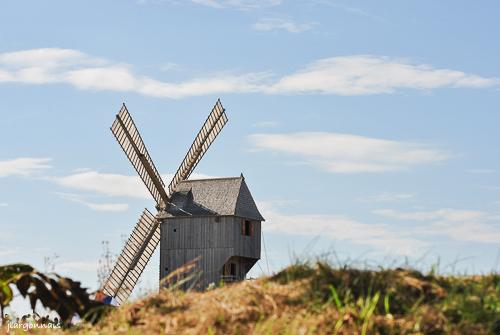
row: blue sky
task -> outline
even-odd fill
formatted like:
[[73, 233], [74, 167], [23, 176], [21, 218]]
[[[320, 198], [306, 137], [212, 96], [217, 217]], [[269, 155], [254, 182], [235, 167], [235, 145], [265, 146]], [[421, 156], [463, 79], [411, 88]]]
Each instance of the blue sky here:
[[[341, 260], [371, 264], [402, 264], [406, 260], [420, 267], [439, 261], [443, 271], [485, 272], [499, 269], [500, 235], [500, 159], [498, 153], [500, 114], [500, 46], [497, 42], [499, 4], [494, 1], [376, 1], [197, 0], [175, 1], [146, 0], [136, 1], [39, 1], [2, 2], [0, 6], [0, 192], [0, 263], [27, 262], [44, 269], [44, 257], [56, 254], [55, 270], [80, 279], [91, 288], [96, 286], [96, 266], [103, 240], [110, 240], [112, 251], [119, 252], [123, 234], [129, 234], [143, 207], [153, 208], [153, 203], [108, 129], [123, 101], [133, 115], [158, 169], [168, 181], [217, 98], [221, 97], [230, 121], [196, 170], [198, 176], [238, 176], [242, 171], [265, 219], [264, 230], [267, 253], [251, 273], [256, 276], [281, 268], [296, 255], [304, 257], [334, 251]], [[141, 286], [153, 288], [158, 278], [157, 257], [146, 270]]]

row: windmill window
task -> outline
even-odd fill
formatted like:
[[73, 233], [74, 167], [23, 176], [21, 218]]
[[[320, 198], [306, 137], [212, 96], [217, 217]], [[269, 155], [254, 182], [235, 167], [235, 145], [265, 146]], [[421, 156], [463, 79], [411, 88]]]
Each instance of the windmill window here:
[[242, 220], [242, 234], [246, 236], [251, 236], [253, 232], [253, 225], [252, 221], [248, 220]]
[[173, 229], [174, 232], [178, 231], [176, 230], [178, 229]]

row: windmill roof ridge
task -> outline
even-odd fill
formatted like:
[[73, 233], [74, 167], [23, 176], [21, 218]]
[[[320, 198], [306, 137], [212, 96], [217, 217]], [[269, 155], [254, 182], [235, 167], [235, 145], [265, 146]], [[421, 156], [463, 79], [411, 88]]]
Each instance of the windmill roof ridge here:
[[[167, 211], [173, 216], [185, 216], [186, 212], [196, 216], [208, 214], [207, 211], [221, 215], [234, 215], [262, 221], [265, 221], [257, 208], [243, 176], [234, 177], [214, 178], [187, 180], [179, 183], [178, 187], [172, 195], [171, 202], [176, 206], [171, 206]], [[192, 196], [191, 200], [187, 198], [187, 193], [192, 191]], [[182, 211], [178, 211], [179, 207]]]
[[233, 180], [244, 179], [244, 177], [240, 176], [237, 176], [233, 177], [221, 177], [207, 178], [193, 179], [189, 179], [181, 181], [181, 183], [195, 182], [206, 181], [226, 180]]

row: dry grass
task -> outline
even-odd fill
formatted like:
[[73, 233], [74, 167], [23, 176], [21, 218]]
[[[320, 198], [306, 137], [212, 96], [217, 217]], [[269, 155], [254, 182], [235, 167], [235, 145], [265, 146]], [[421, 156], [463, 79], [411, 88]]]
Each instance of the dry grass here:
[[402, 269], [374, 271], [350, 269], [335, 269], [323, 263], [313, 265], [299, 264], [290, 267], [272, 277], [229, 285], [201, 293], [165, 289], [159, 293], [117, 309], [95, 326], [85, 324], [59, 333], [90, 334], [500, 334], [500, 276], [495, 274], [472, 277], [444, 277], [432, 275], [424, 275], [416, 271]]

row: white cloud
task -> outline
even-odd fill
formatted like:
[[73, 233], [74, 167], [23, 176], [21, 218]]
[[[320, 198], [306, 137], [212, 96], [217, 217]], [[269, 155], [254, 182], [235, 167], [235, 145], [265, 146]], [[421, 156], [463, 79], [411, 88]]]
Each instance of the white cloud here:
[[52, 160], [49, 158], [32, 158], [27, 157], [23, 158], [18, 158], [10, 160], [0, 161], [0, 177], [17, 176], [30, 176], [39, 172], [47, 169], [51, 167], [48, 163]]
[[[61, 177], [51, 177], [47, 179], [52, 181], [61, 186], [82, 191], [87, 191], [108, 196], [117, 196], [147, 199], [152, 199], [146, 187], [138, 176], [130, 176], [118, 174], [102, 173], [95, 171], [84, 171], [75, 173]], [[206, 175], [193, 173], [189, 179], [208, 178], [212, 178]], [[174, 174], [162, 175], [162, 179], [166, 182], [170, 182]]]
[[52, 177], [51, 180], [62, 186], [72, 189], [95, 192], [96, 193], [108, 196], [120, 196], [140, 198], [151, 198], [145, 186], [138, 176], [129, 176], [117, 174], [101, 173], [94, 171], [88, 171], [75, 173], [62, 177]]
[[310, 30], [313, 28], [314, 24], [312, 23], [300, 23], [293, 21], [289, 19], [268, 18], [266, 19], [261, 19], [252, 25], [252, 28], [257, 31], [270, 31], [283, 30], [292, 33], [298, 33]]
[[251, 73], [240, 75], [233, 75], [221, 74], [212, 76], [208, 78], [197, 78], [179, 83], [172, 83], [164, 82], [148, 77], [134, 74], [130, 65], [111, 62], [82, 53], [78, 51], [69, 49], [47, 48], [43, 49], [36, 49], [0, 54], [0, 82], [9, 83], [43, 84], [58, 83], [66, 83], [83, 90], [134, 92], [150, 96], [168, 98], [180, 98], [188, 96], [212, 94], [227, 92], [252, 92], [258, 90], [257, 84], [268, 75], [264, 74]]
[[191, 0], [191, 2], [205, 6], [216, 8], [224, 8], [224, 7], [219, 1], [215, 0]]
[[380, 16], [366, 11], [360, 8], [351, 6], [348, 6], [338, 3], [338, 1], [326, 0], [313, 0], [313, 3], [317, 3], [318, 4], [340, 9], [352, 14], [372, 19], [373, 20], [381, 22], [388, 23], [388, 20]]
[[319, 214], [289, 214], [277, 209], [277, 205], [270, 202], [260, 202], [258, 206], [266, 219], [265, 230], [286, 234], [309, 236], [323, 236], [329, 239], [345, 241], [360, 245], [369, 246], [380, 252], [411, 256], [420, 255], [427, 249], [432, 248], [434, 242], [428, 241], [429, 237], [445, 237], [462, 242], [487, 243], [498, 243], [500, 239], [500, 218], [480, 211], [453, 209], [441, 209], [430, 211], [422, 211], [406, 212], [389, 209], [377, 210], [373, 213], [400, 221], [408, 220], [421, 222], [419, 224], [402, 226], [395, 224], [361, 222], [343, 215]]
[[233, 8], [241, 10], [245, 10], [256, 9], [275, 6], [282, 4], [282, 0], [191, 0], [191, 2], [197, 4], [211, 7], [220, 9], [225, 8]]
[[10, 65], [14, 67], [24, 68], [26, 66], [32, 66], [37, 67], [42, 65], [47, 68], [51, 68], [67, 66], [71, 66], [76, 62], [83, 64], [88, 64], [93, 65], [105, 62], [101, 60], [100, 61], [93, 57], [90, 57], [79, 51], [71, 49], [47, 48], [41, 48], [39, 49], [34, 49], [0, 54], [0, 63]]
[[498, 244], [500, 240], [500, 224], [491, 224], [489, 223], [472, 221], [460, 222], [456, 224], [444, 221], [445, 222], [438, 222], [434, 223], [427, 233], [432, 234], [439, 234], [448, 236], [453, 239], [460, 241], [473, 242]]
[[283, 0], [186, 0], [137, 0], [137, 4], [158, 3], [165, 2], [174, 5], [180, 5], [188, 3], [219, 9], [225, 9], [248, 10], [254, 10], [269, 7], [277, 6], [281, 4]]
[[359, 222], [343, 216], [310, 214], [304, 215], [293, 215], [281, 213], [265, 203], [260, 203], [259, 206], [263, 214], [266, 218], [266, 228], [270, 231], [298, 235], [315, 235], [324, 236], [333, 240], [342, 240], [361, 245], [369, 246], [374, 248], [378, 251], [396, 253], [400, 255], [415, 255], [428, 245], [428, 244], [413, 237], [410, 232], [399, 231], [385, 224], [370, 224]]
[[93, 170], [90, 168], [75, 168], [77, 169], [73, 169], [72, 171], [73, 173], [88, 172]]
[[[449, 69], [436, 69], [428, 65], [418, 65], [399, 59], [366, 55], [358, 55], [328, 58], [315, 61], [297, 72], [279, 77], [275, 74], [265, 71], [253, 73], [234, 74], [226, 72], [205, 77], [188, 79], [180, 82], [168, 82], [135, 73], [131, 65], [110, 61], [70, 49], [46, 48], [27, 50], [0, 54], [0, 83], [50, 84], [65, 83], [83, 90], [131, 92], [162, 98], [176, 98], [227, 93], [304, 94], [321, 94], [354, 95], [391, 93], [401, 89], [414, 89], [427, 90], [445, 87], [470, 87], [475, 88], [499, 85], [499, 78], [488, 78]], [[297, 31], [305, 27], [282, 25], [282, 28]], [[245, 6], [252, 6], [250, 1]]]
[[261, 90], [261, 81], [270, 75], [263, 73], [250, 73], [241, 75], [227, 75], [225, 74], [217, 75], [211, 78], [199, 78], [179, 83], [171, 83], [163, 82], [150, 78], [143, 77], [139, 83], [133, 87], [137, 88], [130, 91], [135, 91], [144, 95], [163, 98], [181, 98], [190, 96], [209, 95], [221, 93], [246, 93], [257, 92]]
[[372, 211], [374, 213], [389, 218], [403, 220], [421, 221], [442, 220], [451, 222], [455, 222], [477, 220], [485, 219], [486, 214], [480, 211], [449, 209], [442, 209], [430, 211], [399, 211], [391, 209], [380, 209]]
[[81, 204], [93, 210], [97, 211], [120, 212], [125, 211], [129, 208], [128, 204], [120, 203], [99, 203], [87, 201], [82, 195], [63, 193], [59, 193], [59, 196], [64, 199], [70, 201]]
[[267, 88], [267, 93], [279, 93], [290, 94], [311, 93], [349, 95], [363, 95], [370, 94], [391, 93], [398, 89], [421, 89], [428, 90], [443, 87], [486, 87], [500, 84], [498, 78], [485, 78], [475, 75], [470, 75], [463, 72], [445, 69], [436, 69], [428, 65], [415, 65], [400, 59], [367, 55], [336, 57], [318, 60], [307, 66], [303, 69], [293, 74], [282, 77], [278, 82]]
[[166, 62], [160, 66], [160, 71], [165, 72], [173, 71], [182, 69], [180, 68], [182, 67], [178, 64], [173, 62]]
[[2, 202], [1, 204], [0, 202], [0, 207], [7, 207], [8, 205], [8, 203]]
[[415, 194], [403, 193], [380, 193], [382, 194], [377, 194], [375, 195], [362, 197], [358, 199], [358, 201], [365, 202], [398, 202], [408, 200], [413, 198]]
[[392, 219], [411, 221], [421, 221], [426, 223], [413, 228], [413, 233], [423, 235], [443, 235], [459, 241], [486, 243], [498, 243], [500, 240], [500, 221], [498, 216], [493, 216], [485, 212], [472, 210], [452, 209], [447, 208], [429, 211], [399, 211], [392, 209], [381, 209], [373, 211], [373, 213]]
[[344, 134], [320, 132], [303, 132], [299, 133], [279, 134], [252, 134], [249, 138], [256, 150], [266, 150], [295, 155], [301, 157], [305, 163], [314, 165], [324, 170], [335, 173], [382, 172], [389, 171], [407, 169], [415, 165], [440, 162], [450, 158], [449, 154], [424, 144], [409, 142], [402, 142]]

